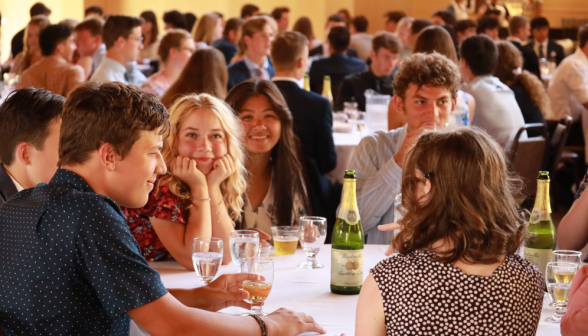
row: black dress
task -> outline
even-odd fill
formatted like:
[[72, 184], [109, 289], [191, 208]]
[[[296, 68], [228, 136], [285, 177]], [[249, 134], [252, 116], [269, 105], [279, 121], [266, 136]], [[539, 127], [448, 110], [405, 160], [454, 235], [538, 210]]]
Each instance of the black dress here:
[[[509, 87], [514, 92], [515, 98], [521, 110], [524, 120], [526, 124], [533, 123], [541, 123], [545, 125], [545, 129], [547, 129], [547, 125], [542, 113], [538, 106], [532, 101], [530, 95], [520, 81], [517, 81]], [[535, 130], [527, 131], [529, 137], [543, 136], [543, 132]]]
[[383, 301], [387, 335], [417, 336], [452, 335], [472, 336], [487, 335], [507, 335], [528, 336], [535, 335], [541, 314], [545, 283], [542, 274], [528, 261], [517, 255], [506, 256], [504, 263], [495, 270], [491, 276], [467, 275], [454, 266], [432, 261], [433, 252], [415, 251], [404, 255], [398, 255], [381, 261], [371, 272], [379, 288]]

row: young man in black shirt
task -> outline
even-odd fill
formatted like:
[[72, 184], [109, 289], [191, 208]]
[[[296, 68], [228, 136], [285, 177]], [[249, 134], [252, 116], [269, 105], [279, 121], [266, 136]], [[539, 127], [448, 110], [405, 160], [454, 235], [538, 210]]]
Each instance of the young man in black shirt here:
[[335, 104], [335, 109], [339, 111], [343, 110], [344, 102], [349, 102], [354, 101], [358, 103], [358, 110], [365, 111], [366, 100], [364, 94], [366, 90], [371, 89], [378, 93], [393, 96], [392, 83], [394, 76], [394, 71], [398, 62], [398, 54], [402, 47], [402, 43], [393, 33], [383, 32], [376, 35], [372, 41], [372, 50], [370, 54], [371, 64], [369, 69], [363, 72], [350, 75], [344, 78]]

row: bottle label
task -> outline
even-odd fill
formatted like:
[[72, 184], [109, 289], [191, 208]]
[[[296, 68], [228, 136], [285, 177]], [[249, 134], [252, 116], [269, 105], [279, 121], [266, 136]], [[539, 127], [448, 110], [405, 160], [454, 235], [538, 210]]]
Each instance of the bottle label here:
[[360, 217], [359, 213], [357, 209], [345, 209], [341, 208], [339, 211], [338, 219], [339, 218], [343, 220], [348, 224], [351, 225], [355, 225], [359, 223], [360, 219]]
[[364, 254], [364, 250], [346, 250], [332, 249], [331, 285], [348, 287], [361, 286], [363, 282]]
[[524, 250], [524, 257], [529, 261], [536, 267], [544, 274], [546, 269], [547, 263], [551, 261], [552, 251], [551, 249], [536, 249], [525, 247]]
[[531, 223], [535, 223], [541, 221], [547, 221], [551, 220], [551, 217], [549, 212], [544, 210], [543, 211], [538, 209], [533, 209], [529, 222]]

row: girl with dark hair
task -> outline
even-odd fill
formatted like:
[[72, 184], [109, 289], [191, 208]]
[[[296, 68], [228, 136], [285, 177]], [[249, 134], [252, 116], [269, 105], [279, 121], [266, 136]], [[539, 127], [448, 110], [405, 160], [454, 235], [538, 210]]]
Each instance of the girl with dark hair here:
[[409, 336], [427, 334], [434, 330], [441, 330], [444, 335], [481, 335], [490, 330], [497, 335], [510, 334], [513, 329], [520, 336], [535, 335], [541, 314], [545, 284], [544, 276], [532, 263], [519, 256], [518, 251], [526, 236], [524, 221], [519, 214], [516, 199], [520, 194], [521, 181], [509, 172], [504, 152], [498, 143], [481, 129], [463, 127], [453, 131], [434, 131], [422, 133], [409, 153], [403, 166], [401, 187], [403, 216], [398, 223], [379, 226], [383, 229], [402, 228], [391, 244], [399, 254], [382, 261], [372, 269], [363, 286], [358, 300], [356, 328], [356, 336], [401, 335]]
[[214, 48], [198, 49], [189, 59], [178, 79], [172, 85], [161, 98], [162, 103], [168, 108], [173, 104], [176, 99], [186, 94], [199, 93], [207, 93], [216, 97], [222, 100], [226, 97], [226, 89], [228, 80], [228, 76], [225, 59], [222, 53]]
[[140, 17], [144, 19], [144, 22], [141, 27], [142, 29], [143, 43], [144, 47], [139, 53], [139, 60], [147, 59], [154, 60], [159, 59], [158, 54], [158, 50], [161, 37], [159, 34], [158, 26], [156, 17], [153, 11], [145, 11], [140, 14]]
[[293, 131], [293, 120], [284, 98], [276, 85], [269, 81], [255, 79], [242, 82], [237, 85], [229, 92], [226, 101], [234, 110], [240, 120], [244, 133], [243, 145], [247, 154], [245, 166], [249, 172], [247, 193], [244, 198], [245, 203], [242, 221], [236, 225], [242, 228], [256, 228], [269, 233], [271, 226], [287, 226], [295, 224], [298, 217], [310, 212], [309, 202], [304, 186], [299, 142]]

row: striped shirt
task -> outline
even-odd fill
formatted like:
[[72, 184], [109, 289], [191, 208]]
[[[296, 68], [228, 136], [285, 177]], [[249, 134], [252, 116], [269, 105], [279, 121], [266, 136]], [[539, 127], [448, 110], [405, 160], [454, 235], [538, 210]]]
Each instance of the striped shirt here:
[[362, 225], [367, 237], [367, 244], [389, 244], [391, 240], [391, 232], [384, 232], [377, 229], [377, 225], [394, 223], [394, 204], [395, 198], [400, 191], [402, 172], [402, 168], [394, 161], [394, 156], [398, 151], [407, 134], [407, 125], [400, 128], [386, 132], [377, 132], [362, 139], [359, 145], [355, 150], [348, 169], [355, 170], [357, 179], [357, 199]]

